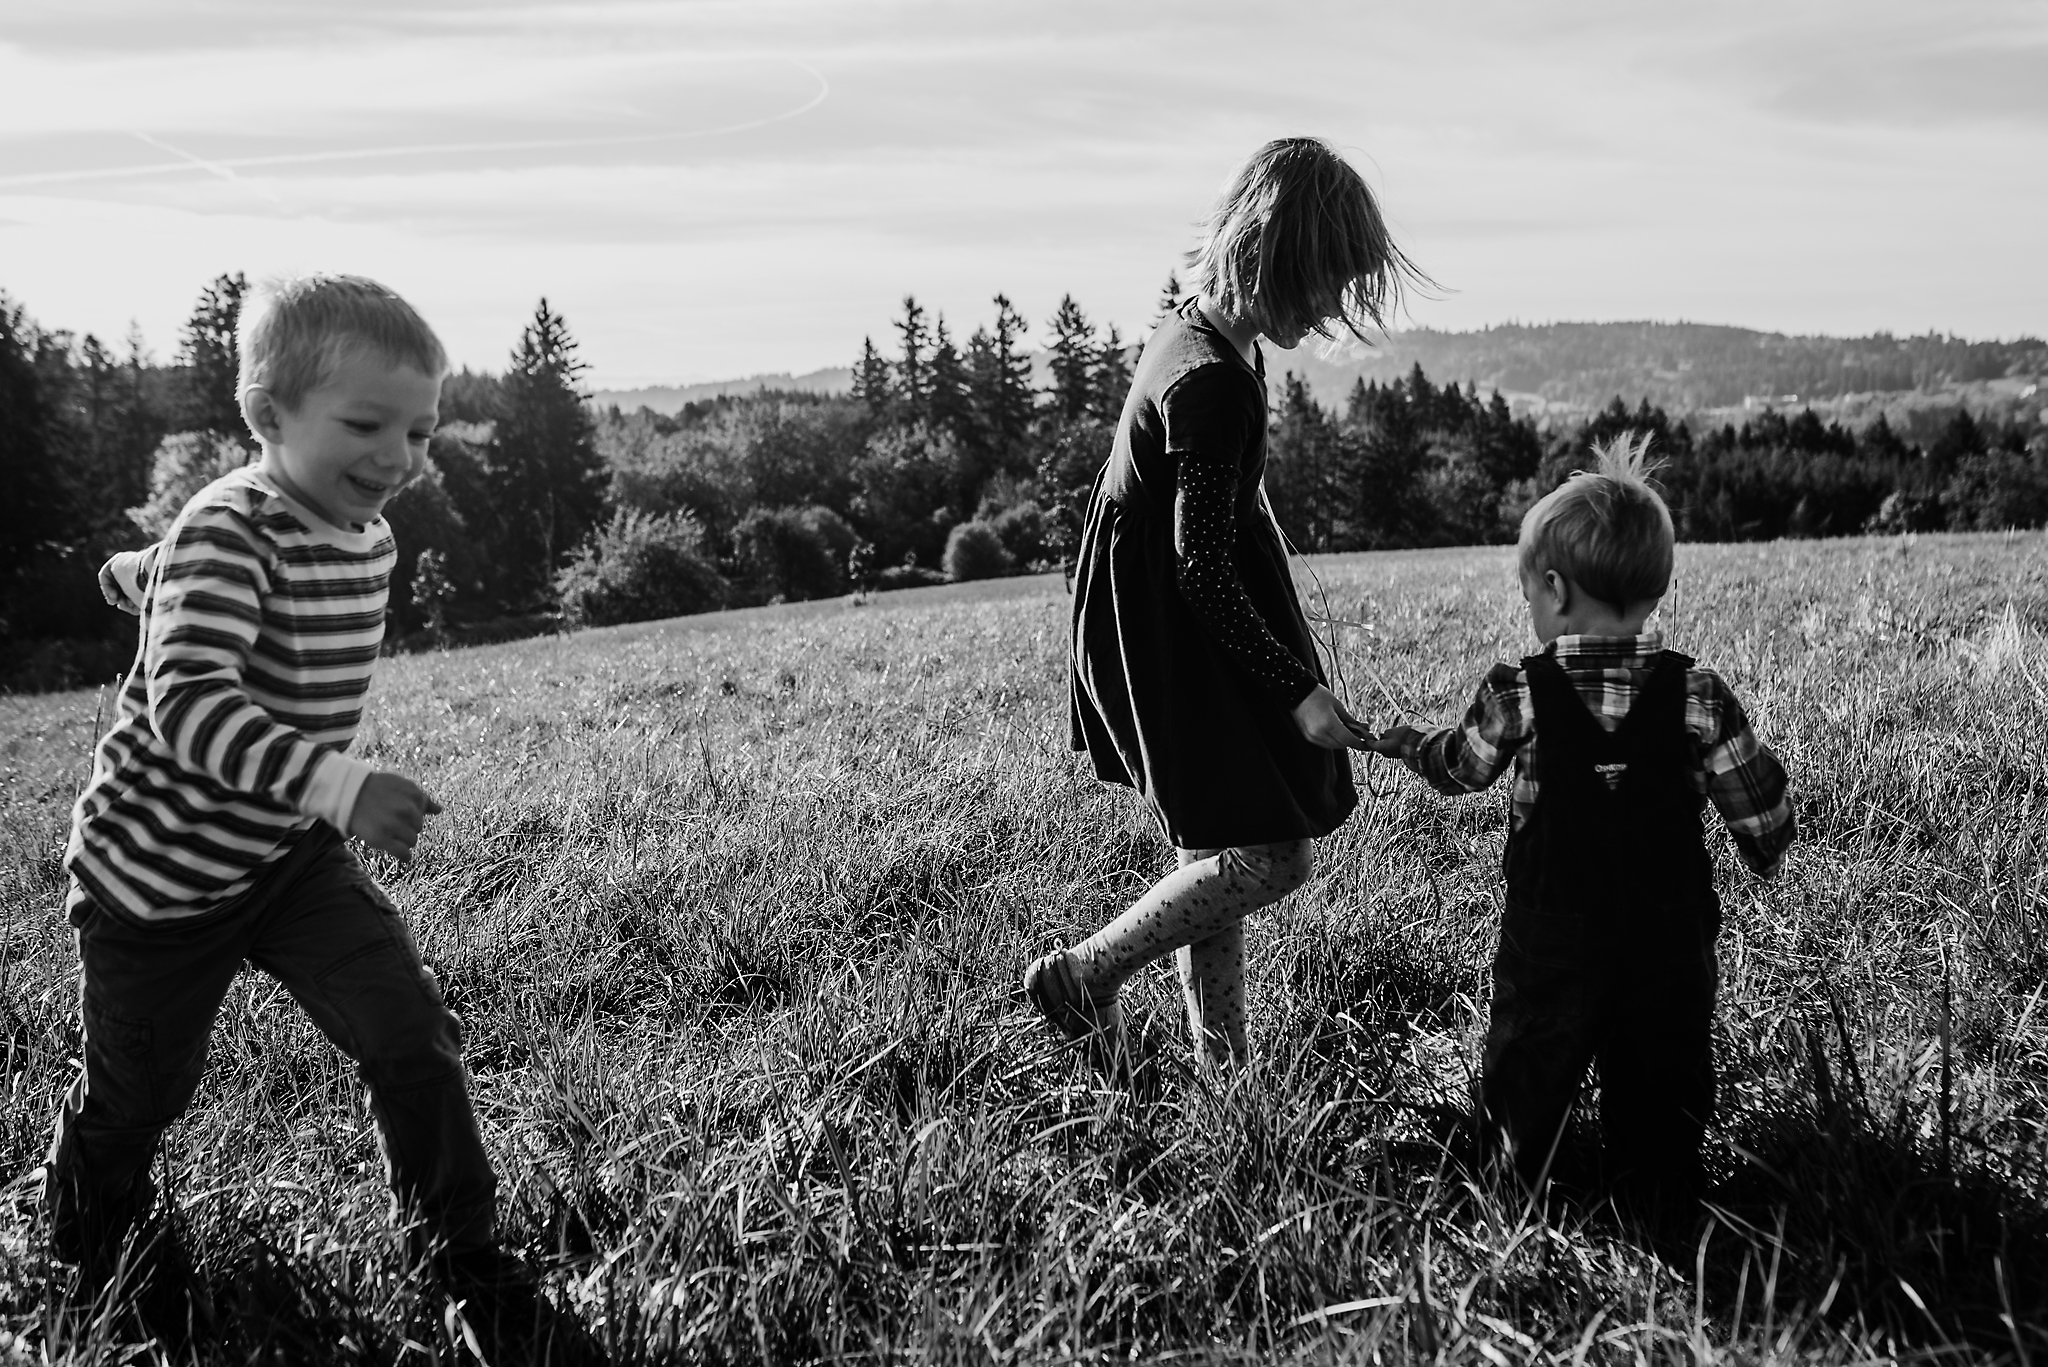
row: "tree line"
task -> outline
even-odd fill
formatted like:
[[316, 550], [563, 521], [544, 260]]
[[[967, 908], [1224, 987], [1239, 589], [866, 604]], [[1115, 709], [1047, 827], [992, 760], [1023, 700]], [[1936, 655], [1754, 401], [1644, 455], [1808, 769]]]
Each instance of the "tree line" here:
[[[401, 557], [392, 590], [393, 641], [470, 642], [566, 624], [595, 624], [1057, 567], [1073, 553], [1091, 484], [1111, 445], [1138, 348], [1064, 297], [1034, 347], [1030, 322], [1001, 294], [990, 318], [961, 341], [941, 316], [906, 298], [882, 345], [865, 340], [849, 395], [761, 392], [691, 403], [675, 414], [595, 408], [583, 400], [576, 343], [564, 318], [541, 300], [500, 372], [450, 375], [425, 476], [388, 506]], [[1278, 382], [1269, 435], [1268, 492], [1276, 517], [1300, 550], [1322, 552], [1512, 541], [1525, 508], [1580, 464], [1589, 443], [1628, 426], [1652, 431], [1681, 537], [1717, 540], [2048, 525], [2048, 435], [2037, 420], [1983, 421], [1959, 407], [1940, 429], [1909, 438], [1881, 419], [1854, 432], [1803, 410], [1698, 431], [1642, 398], [1633, 410], [1618, 399], [1587, 423], [1549, 430], [1472, 385], [1435, 385], [1418, 362], [1403, 379], [1356, 382], [1343, 404], [1326, 408], [1295, 373]], [[201, 291], [171, 361], [159, 364], [133, 334], [118, 347], [42, 327], [0, 297], [0, 460], [12, 493], [0, 512], [0, 684], [48, 688], [112, 677], [132, 656], [133, 625], [100, 604], [93, 573], [103, 556], [159, 535], [193, 491], [253, 455], [236, 403], [235, 318], [246, 281], [228, 274]], [[1169, 278], [1154, 326], [1179, 294]]]

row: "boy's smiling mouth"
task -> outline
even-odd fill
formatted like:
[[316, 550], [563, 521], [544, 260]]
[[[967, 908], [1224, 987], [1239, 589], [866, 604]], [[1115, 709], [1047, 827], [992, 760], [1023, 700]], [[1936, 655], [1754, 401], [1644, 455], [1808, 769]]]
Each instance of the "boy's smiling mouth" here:
[[369, 480], [354, 474], [350, 474], [345, 477], [364, 496], [372, 499], [385, 497], [391, 491], [391, 485]]

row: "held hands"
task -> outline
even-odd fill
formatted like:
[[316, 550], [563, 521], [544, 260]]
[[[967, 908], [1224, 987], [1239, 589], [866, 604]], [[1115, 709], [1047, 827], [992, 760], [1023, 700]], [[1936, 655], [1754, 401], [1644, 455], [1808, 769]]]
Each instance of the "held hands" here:
[[415, 782], [398, 774], [381, 771], [373, 773], [362, 784], [349, 820], [348, 834], [379, 850], [403, 860], [409, 859], [428, 815], [441, 812], [443, 807]]
[[1426, 733], [1402, 723], [1391, 728], [1365, 747], [1374, 753], [1391, 758], [1405, 760], [1412, 755]]
[[1304, 737], [1312, 743], [1325, 749], [1373, 749], [1372, 730], [1354, 717], [1327, 687], [1318, 684], [1293, 710], [1292, 718]]

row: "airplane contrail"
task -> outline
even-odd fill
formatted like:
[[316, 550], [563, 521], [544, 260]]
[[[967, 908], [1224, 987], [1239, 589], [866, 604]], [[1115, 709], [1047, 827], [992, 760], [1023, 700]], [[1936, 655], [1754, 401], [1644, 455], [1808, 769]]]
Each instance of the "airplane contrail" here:
[[213, 159], [202, 159], [138, 133], [138, 137], [180, 157], [181, 161], [136, 166], [36, 173], [0, 177], [0, 189], [41, 185], [135, 178], [200, 170], [234, 180], [236, 170], [366, 160], [387, 157], [584, 148], [641, 144], [724, 136], [794, 119], [818, 107], [830, 94], [829, 82], [815, 68], [794, 58], [783, 58], [818, 81], [818, 88], [803, 104], [774, 115], [713, 128], [624, 135], [489, 142], [439, 143]]

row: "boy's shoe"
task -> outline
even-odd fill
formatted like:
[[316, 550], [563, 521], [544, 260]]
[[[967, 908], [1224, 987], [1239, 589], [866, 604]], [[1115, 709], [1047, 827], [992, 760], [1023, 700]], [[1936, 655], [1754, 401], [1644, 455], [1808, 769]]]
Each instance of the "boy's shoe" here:
[[1069, 1040], [1097, 1036], [1120, 1037], [1123, 1024], [1120, 1003], [1114, 994], [1105, 1002], [1094, 999], [1083, 982], [1073, 953], [1063, 950], [1039, 958], [1027, 968], [1023, 983], [1025, 995], [1042, 1015]]
[[541, 1290], [537, 1274], [520, 1258], [496, 1246], [436, 1255], [431, 1270], [449, 1300], [447, 1311], [450, 1326], [485, 1367], [541, 1367], [545, 1364], [574, 1367], [604, 1363], [603, 1351], [574, 1316], [556, 1309]]

